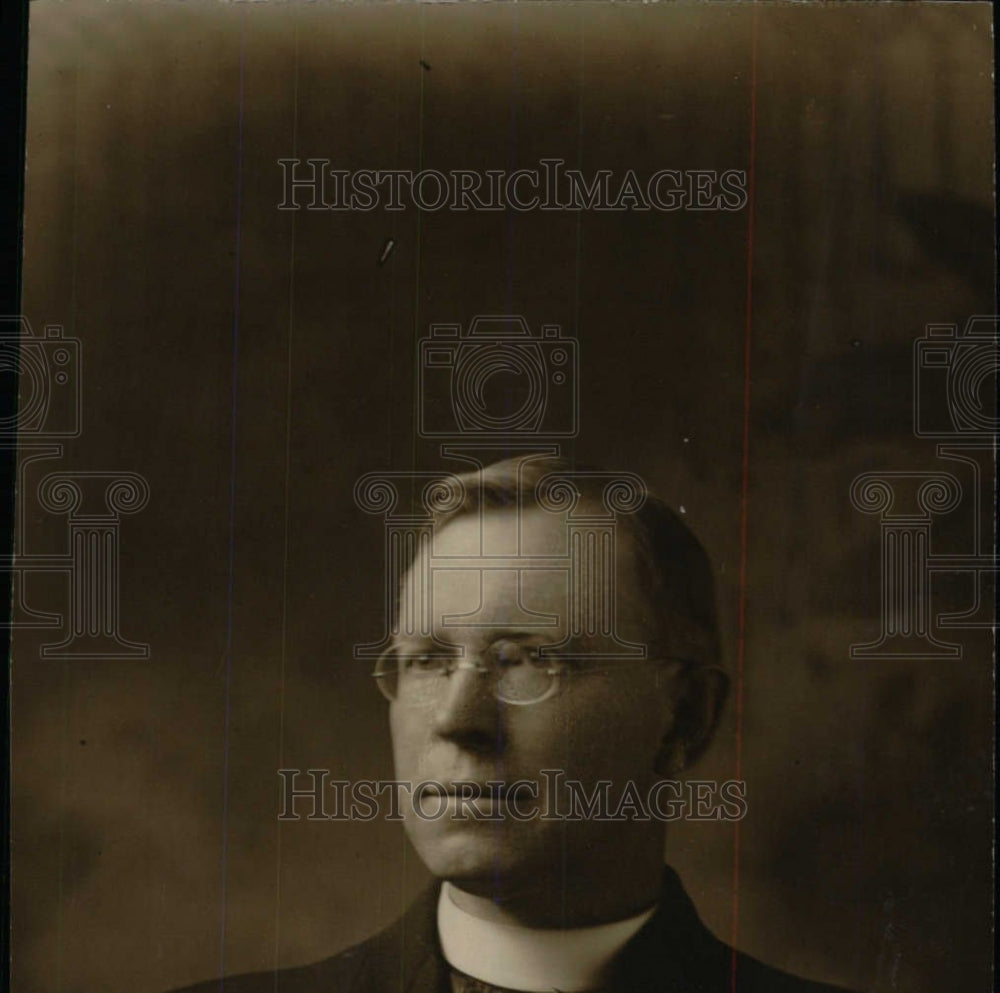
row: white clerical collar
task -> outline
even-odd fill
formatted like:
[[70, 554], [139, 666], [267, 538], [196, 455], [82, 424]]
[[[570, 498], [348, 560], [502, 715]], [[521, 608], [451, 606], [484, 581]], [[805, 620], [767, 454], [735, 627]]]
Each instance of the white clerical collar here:
[[653, 915], [655, 907], [625, 920], [589, 927], [569, 929], [536, 929], [479, 919], [455, 904], [450, 883], [444, 882], [439, 897], [437, 915], [438, 931], [444, 957], [452, 967], [478, 980], [512, 990], [534, 993], [549, 993], [554, 989], [568, 993], [598, 989], [606, 977], [608, 967], [616, 955]]

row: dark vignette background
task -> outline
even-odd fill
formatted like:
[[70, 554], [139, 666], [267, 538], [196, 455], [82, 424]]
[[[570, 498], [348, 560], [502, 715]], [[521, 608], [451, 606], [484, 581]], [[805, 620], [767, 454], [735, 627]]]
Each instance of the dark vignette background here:
[[[749, 168], [753, 19], [758, 22], [746, 657], [742, 757], [751, 810], [740, 831], [738, 944], [787, 969], [877, 990], [987, 990], [990, 986], [992, 660], [985, 635], [968, 635], [962, 662], [851, 663], [847, 647], [877, 633], [878, 522], [852, 510], [847, 489], [859, 471], [934, 467], [933, 444], [912, 437], [911, 345], [927, 321], [958, 321], [993, 308], [991, 13], [986, 5], [710, 6], [482, 5], [432, 7], [193, 3], [37, 3], [32, 7], [24, 311], [36, 326], [58, 321], [83, 341], [84, 434], [68, 445], [65, 468], [139, 471], [152, 485], [151, 506], [123, 523], [122, 634], [152, 644], [150, 662], [41, 662], [36, 635], [17, 634], [14, 676], [15, 991], [153, 991], [210, 975], [310, 961], [362, 937], [397, 914], [424, 877], [395, 824], [277, 823], [277, 767], [326, 767], [342, 778], [390, 776], [384, 705], [349, 649], [381, 632], [381, 525], [353, 507], [353, 481], [371, 469], [441, 464], [413, 438], [415, 343], [432, 321], [467, 322], [476, 312], [521, 312], [533, 326], [555, 322], [581, 342], [583, 429], [571, 453], [580, 460], [636, 470], [687, 516], [717, 565], [728, 660], [734, 662], [738, 588], [748, 213], [627, 214], [279, 213], [281, 156], [328, 156], [338, 168], [519, 168], [553, 155], [580, 169]], [[667, 851], [720, 936], [733, 937], [733, 826], [686, 823], [671, 832]], [[697, 777], [728, 778], [736, 767], [733, 712]], [[31, 502], [24, 500], [36, 549], [59, 551], [64, 525]], [[28, 589], [38, 607], [58, 608], [61, 590], [37, 581]], [[388, 237], [397, 247], [383, 267], [376, 263]]]

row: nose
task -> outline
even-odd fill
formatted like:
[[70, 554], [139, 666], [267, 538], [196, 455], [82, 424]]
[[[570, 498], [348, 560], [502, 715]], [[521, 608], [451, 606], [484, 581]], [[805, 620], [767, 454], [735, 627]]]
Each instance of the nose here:
[[481, 753], [496, 753], [503, 747], [502, 706], [492, 695], [489, 675], [477, 670], [461, 668], [454, 671], [446, 677], [440, 699], [434, 705], [432, 728], [435, 736], [458, 745], [464, 749]]

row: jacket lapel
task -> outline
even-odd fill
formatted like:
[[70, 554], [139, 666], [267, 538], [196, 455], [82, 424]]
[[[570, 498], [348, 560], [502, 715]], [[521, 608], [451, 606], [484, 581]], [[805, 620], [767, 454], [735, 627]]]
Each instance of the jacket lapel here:
[[732, 958], [730, 950], [703, 925], [677, 874], [665, 865], [660, 897], [656, 912], [623, 950], [616, 965], [611, 987], [613, 993], [699, 993], [707, 991], [729, 990]]
[[372, 950], [371, 963], [372, 993], [450, 993], [448, 970], [441, 950], [437, 932], [437, 906], [440, 884], [436, 882], [426, 888], [410, 906], [402, 918], [378, 937]]

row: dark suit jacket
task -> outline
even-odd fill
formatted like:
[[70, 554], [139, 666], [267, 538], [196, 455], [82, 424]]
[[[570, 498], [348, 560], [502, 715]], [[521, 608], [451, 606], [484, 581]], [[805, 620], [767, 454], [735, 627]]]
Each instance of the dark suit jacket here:
[[[714, 936], [701, 922], [677, 875], [667, 866], [658, 910], [620, 953], [611, 989], [617, 993], [838, 993], [832, 986], [799, 979], [771, 968], [750, 957], [733, 951]], [[418, 898], [399, 921], [368, 940], [318, 963], [284, 970], [241, 975], [197, 985], [181, 993], [401, 993], [450, 993], [449, 968], [442, 955], [437, 935], [436, 914], [439, 886], [433, 885]]]

